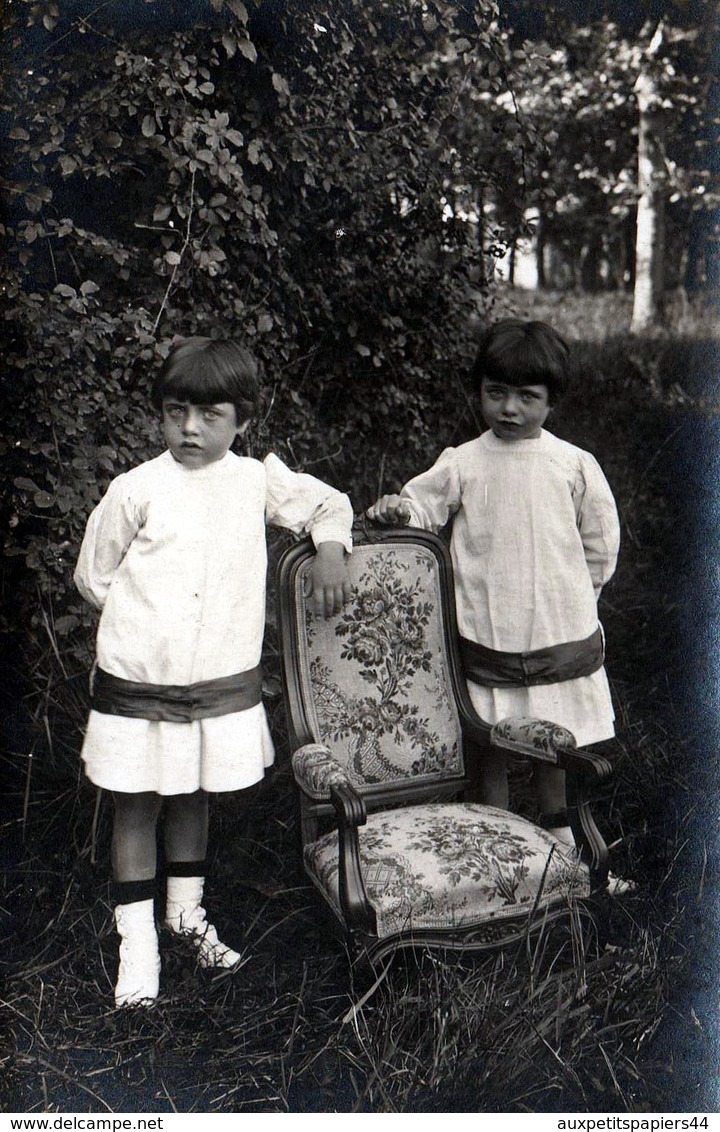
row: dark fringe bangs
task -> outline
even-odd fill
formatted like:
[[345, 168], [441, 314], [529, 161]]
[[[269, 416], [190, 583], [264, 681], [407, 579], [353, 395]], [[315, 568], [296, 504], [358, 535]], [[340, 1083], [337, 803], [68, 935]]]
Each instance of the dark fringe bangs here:
[[245, 416], [251, 416], [256, 412], [259, 392], [259, 365], [250, 352], [236, 342], [198, 338], [186, 340], [170, 352], [153, 385], [152, 399], [155, 406], [160, 409], [165, 398], [172, 397], [195, 404], [233, 403]]

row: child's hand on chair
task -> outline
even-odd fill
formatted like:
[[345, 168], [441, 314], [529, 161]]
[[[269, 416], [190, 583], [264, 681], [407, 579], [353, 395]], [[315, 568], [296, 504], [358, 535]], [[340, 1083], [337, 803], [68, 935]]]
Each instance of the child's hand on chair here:
[[385, 525], [406, 526], [410, 524], [411, 514], [409, 507], [399, 495], [384, 495], [366, 510], [366, 515], [369, 520]]
[[339, 542], [323, 542], [318, 547], [311, 567], [310, 586], [316, 614], [329, 618], [340, 612], [349, 598], [349, 585], [347, 581], [345, 547]]

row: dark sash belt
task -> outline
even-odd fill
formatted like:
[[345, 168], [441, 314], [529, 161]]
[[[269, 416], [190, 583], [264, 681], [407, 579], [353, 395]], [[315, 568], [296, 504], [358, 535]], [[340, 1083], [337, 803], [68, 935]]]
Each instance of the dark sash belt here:
[[570, 680], [589, 675], [600, 669], [604, 661], [604, 644], [600, 627], [589, 638], [522, 653], [508, 653], [490, 649], [468, 639], [460, 637], [460, 647], [465, 675], [468, 680], [483, 686], [498, 688], [551, 684]]
[[262, 673], [260, 666], [253, 669], [221, 678], [185, 685], [155, 685], [126, 680], [110, 674], [99, 668], [94, 673], [91, 695], [91, 708], [97, 712], [147, 720], [186, 723], [205, 718], [216, 717], [247, 709], [261, 703]]

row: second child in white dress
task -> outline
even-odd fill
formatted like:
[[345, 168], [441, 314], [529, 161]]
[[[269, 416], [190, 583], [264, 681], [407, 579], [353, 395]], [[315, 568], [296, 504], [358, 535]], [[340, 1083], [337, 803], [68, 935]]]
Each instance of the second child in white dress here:
[[[552, 328], [541, 322], [507, 318], [492, 326], [481, 342], [474, 369], [487, 431], [468, 443], [444, 451], [432, 468], [408, 482], [399, 495], [383, 496], [367, 512], [372, 520], [439, 530], [453, 517], [451, 548], [455, 579], [457, 617], [469, 694], [480, 717], [491, 724], [509, 716], [529, 716], [552, 721], [571, 729], [580, 747], [606, 740], [614, 736], [614, 713], [603, 663], [604, 649], [597, 608], [599, 594], [614, 572], [619, 546], [619, 521], [611, 490], [594, 456], [543, 429], [549, 410], [568, 386], [568, 346]], [[543, 824], [562, 840], [574, 843], [567, 817], [564, 771], [538, 763], [533, 777]], [[503, 755], [486, 754], [481, 768], [480, 801], [507, 809], [509, 784]]]
[[153, 386], [153, 402], [161, 412], [166, 452], [114, 479], [89, 519], [74, 578], [81, 593], [100, 613], [90, 715], [81, 755], [90, 780], [114, 795], [112, 861], [116, 900], [115, 921], [121, 940], [115, 1003], [124, 1007], [152, 1001], [159, 993], [160, 961], [154, 911], [157, 821], [163, 805], [167, 892], [166, 925], [191, 940], [201, 966], [231, 968], [239, 962], [240, 955], [220, 941], [203, 908], [209, 793], [240, 790], [260, 780], [275, 756], [261, 697], [260, 662], [265, 620], [266, 522], [311, 535], [316, 546], [312, 583], [316, 613], [327, 617], [339, 612], [346, 598], [344, 558], [351, 548], [352, 510], [348, 498], [312, 476], [292, 472], [273, 454], [260, 462], [229, 451], [256, 412], [259, 367], [251, 354], [236, 342], [193, 337], [172, 349]]

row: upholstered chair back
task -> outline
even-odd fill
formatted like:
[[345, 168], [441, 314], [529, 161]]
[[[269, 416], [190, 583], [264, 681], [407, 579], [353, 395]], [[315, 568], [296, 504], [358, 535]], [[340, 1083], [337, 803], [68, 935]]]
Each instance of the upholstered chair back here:
[[290, 620], [297, 661], [290, 716], [296, 743], [320, 743], [328, 748], [360, 794], [438, 784], [463, 778], [464, 766], [457, 691], [459, 676], [449, 641], [454, 628], [453, 600], [445, 562], [431, 539], [411, 541], [400, 532], [378, 544], [356, 545], [347, 563], [351, 597], [340, 615], [327, 620], [315, 614], [309, 592], [311, 558], [301, 561], [292, 579], [290, 607], [284, 613]]

